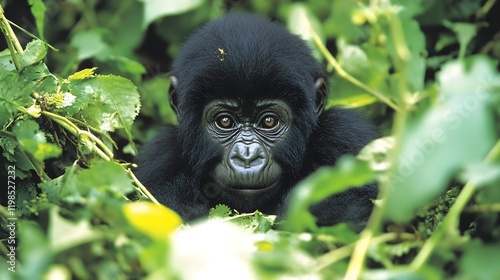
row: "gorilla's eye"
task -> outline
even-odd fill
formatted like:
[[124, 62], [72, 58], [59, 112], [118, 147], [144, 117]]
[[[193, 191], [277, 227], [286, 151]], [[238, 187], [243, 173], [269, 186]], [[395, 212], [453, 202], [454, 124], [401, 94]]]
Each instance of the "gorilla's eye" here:
[[266, 115], [262, 117], [260, 123], [259, 122], [260, 127], [267, 129], [269, 129], [273, 128], [278, 125], [278, 121], [279, 122], [277, 117], [273, 115]]
[[218, 117], [215, 122], [218, 127], [224, 129], [229, 129], [234, 127], [235, 125], [235, 123], [232, 117], [228, 115], [222, 115]]

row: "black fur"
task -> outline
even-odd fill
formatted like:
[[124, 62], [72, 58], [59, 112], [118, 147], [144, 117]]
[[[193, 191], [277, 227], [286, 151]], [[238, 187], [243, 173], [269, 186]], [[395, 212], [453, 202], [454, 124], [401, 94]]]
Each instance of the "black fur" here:
[[[188, 40], [173, 64], [171, 74], [177, 78], [176, 97], [179, 125], [169, 127], [142, 150], [137, 160], [138, 165], [137, 176], [159, 201], [177, 212], [187, 221], [207, 215], [210, 208], [221, 202], [242, 212], [258, 210], [270, 214], [282, 214], [283, 206], [290, 191], [299, 181], [321, 166], [332, 166], [343, 155], [356, 153], [376, 136], [375, 128], [359, 114], [351, 110], [339, 108], [330, 108], [317, 117], [315, 110], [319, 99], [313, 83], [319, 78], [328, 79], [323, 68], [312, 56], [310, 50], [300, 38], [291, 34], [281, 25], [256, 16], [241, 14], [231, 14], [209, 23], [200, 29]], [[217, 162], [221, 160], [221, 149], [207, 136], [202, 117], [203, 108], [213, 99], [251, 100], [258, 98], [276, 98], [285, 102], [292, 108], [293, 118], [291, 127], [286, 137], [273, 151], [273, 156], [282, 168], [283, 173], [278, 187], [255, 200], [230, 195], [219, 190], [215, 184], [207, 179]], [[359, 188], [355, 188], [327, 200], [312, 208], [321, 226], [349, 220], [361, 225], [365, 222], [372, 208], [371, 200], [377, 196], [377, 188], [372, 185]]]

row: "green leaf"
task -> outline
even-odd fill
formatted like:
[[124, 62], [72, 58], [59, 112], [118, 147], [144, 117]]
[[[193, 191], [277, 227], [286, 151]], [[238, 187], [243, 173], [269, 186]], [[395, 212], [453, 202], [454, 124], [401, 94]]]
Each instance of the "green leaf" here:
[[373, 174], [366, 162], [359, 161], [350, 156], [347, 156], [340, 159], [335, 167], [326, 167], [319, 170], [297, 185], [292, 192], [289, 203], [285, 220], [287, 221], [285, 228], [290, 231], [299, 232], [308, 229], [316, 229], [315, 218], [310, 214], [308, 210], [310, 206], [332, 195], [346, 190], [351, 187], [361, 186], [364, 185], [373, 179]]
[[[133, 191], [133, 186], [130, 177], [124, 168], [121, 167], [118, 163], [110, 161], [100, 161], [88, 169], [82, 171], [77, 176], [76, 184], [78, 189], [82, 196], [87, 196], [94, 190], [103, 192], [109, 190], [119, 196], [125, 195]], [[106, 177], [102, 175], [106, 173]]]
[[143, 22], [142, 27], [145, 28], [151, 23], [156, 20], [162, 17], [173, 15], [181, 14], [190, 10], [194, 9], [199, 6], [205, 2], [204, 0], [191, 0], [175, 1], [171, 1], [167, 4], [161, 0], [139, 0], [144, 3], [144, 18]]
[[27, 120], [25, 121], [20, 121], [16, 122], [12, 131], [16, 136], [22, 149], [31, 154], [39, 161], [42, 161], [48, 158], [56, 157], [60, 155], [62, 151], [56, 144], [46, 143], [45, 133], [39, 130], [39, 125], [35, 122], [31, 120]]
[[465, 279], [472, 279], [483, 280], [498, 279], [500, 276], [500, 266], [498, 266], [498, 258], [500, 250], [500, 244], [481, 244], [478, 242], [467, 244], [464, 254], [460, 261], [459, 269], [462, 274], [459, 274]]
[[231, 209], [226, 205], [222, 204], [219, 204], [214, 207], [210, 209], [209, 216], [209, 218], [225, 218], [229, 217], [233, 213]]
[[486, 24], [476, 24], [456, 22], [455, 23], [448, 21], [443, 21], [443, 25], [452, 30], [457, 36], [460, 46], [458, 58], [463, 58], [465, 55], [469, 44], [476, 35], [479, 28], [484, 27]]
[[323, 26], [326, 38], [333, 37], [343, 38], [348, 43], [366, 40], [370, 35], [365, 27], [354, 23], [354, 16], [360, 9], [358, 5], [355, 1], [332, 1], [330, 13], [329, 17], [324, 21]]
[[[407, 62], [406, 78], [411, 91], [420, 91], [424, 89], [425, 67], [425, 61], [424, 56], [426, 52], [425, 48], [426, 40], [418, 22], [414, 19], [405, 17], [403, 13], [399, 18], [401, 24], [403, 37], [410, 52], [410, 55]], [[388, 41], [387, 46], [389, 54], [394, 58], [399, 57], [396, 48], [403, 47], [395, 43], [398, 41], [392, 36], [398, 35], [390, 29], [387, 29], [387, 34]]]
[[141, 82], [142, 75], [146, 73], [146, 70], [143, 65], [136, 61], [126, 57], [122, 56], [108, 55], [103, 56], [98, 56], [96, 57], [98, 61], [104, 64], [114, 71], [118, 71], [123, 75], [129, 78], [135, 82]]
[[70, 45], [77, 50], [78, 55], [77, 56], [78, 60], [83, 60], [97, 56], [99, 54], [107, 53], [111, 53], [111, 49], [109, 45], [105, 42], [104, 38], [110, 35], [109, 30], [103, 29], [92, 29], [94, 30], [82, 31], [77, 33], [71, 40]]
[[101, 76], [99, 75], [92, 78], [88, 78], [83, 80], [71, 80], [69, 83], [70, 92], [76, 97], [75, 101], [68, 107], [63, 109], [67, 112], [83, 120], [91, 126], [104, 131], [113, 131], [118, 128], [124, 128], [129, 135], [131, 126], [139, 111], [140, 105], [139, 94], [134, 84], [125, 78], [111, 75], [107, 76]]
[[163, 122], [168, 123], [177, 123], [176, 116], [169, 103], [165, 101], [165, 91], [170, 85], [170, 79], [165, 75], [158, 75], [154, 77], [145, 81], [140, 85], [141, 99], [141, 115], [156, 118], [159, 116]]
[[[440, 84], [442, 97], [446, 99], [458, 96], [462, 98], [466, 98], [464, 105], [474, 106], [474, 98], [483, 100], [492, 97], [499, 90], [500, 80], [500, 74], [496, 69], [499, 62], [484, 55], [474, 55], [462, 60], [453, 60], [443, 65], [442, 70], [438, 73], [437, 77]], [[457, 108], [457, 110], [463, 111], [464, 108]], [[460, 112], [464, 117], [466, 112]]]
[[[366, 44], [360, 46], [346, 43], [345, 40], [339, 39], [337, 45], [339, 51], [338, 56], [338, 61], [348, 73], [367, 85], [382, 92], [388, 92], [387, 81], [389, 74], [390, 65], [386, 50]], [[337, 99], [355, 96], [366, 95], [365, 91], [353, 85], [348, 81], [338, 75], [334, 77], [332, 90], [335, 94], [332, 98]]]
[[45, 15], [46, 7], [42, 0], [28, 0], [28, 2], [31, 7], [31, 12], [35, 18], [38, 34], [41, 39], [45, 38], [44, 37], [44, 29]]
[[49, 143], [44, 143], [28, 139], [19, 140], [21, 148], [30, 153], [39, 161], [42, 161], [49, 158], [53, 158], [57, 157], [61, 155], [62, 151], [57, 145]]
[[21, 69], [25, 69], [25, 68], [38, 62], [45, 58], [45, 57], [47, 53], [47, 48], [44, 42], [43, 42], [39, 40], [35, 40], [28, 43], [28, 44], [24, 52], [19, 56], [19, 60], [21, 67]]
[[20, 272], [22, 276], [16, 279], [29, 279], [36, 275], [44, 275], [53, 260], [54, 254], [49, 245], [44, 234], [38, 225], [30, 221], [23, 222], [19, 224], [18, 238], [23, 241], [19, 245], [19, 257], [23, 264], [23, 270]]
[[51, 207], [49, 214], [49, 222], [47, 236], [53, 250], [59, 252], [84, 244], [93, 240], [100, 236], [100, 235], [92, 229], [88, 220], [81, 220], [77, 223], [66, 220], [61, 216], [57, 207]]
[[15, 71], [16, 69], [14, 63], [13, 64], [11, 53], [9, 49], [6, 49], [0, 52], [0, 69], [6, 70], [9, 71]]
[[494, 124], [489, 102], [493, 95], [499, 93], [499, 88], [493, 93], [492, 83], [498, 84], [500, 76], [493, 67], [492, 61], [482, 56], [476, 56], [458, 61], [453, 61], [443, 66], [438, 76], [440, 81], [442, 102], [438, 104], [423, 115], [412, 118], [406, 123], [397, 164], [393, 170], [392, 177], [392, 191], [388, 193], [385, 217], [398, 222], [408, 221], [416, 210], [426, 204], [445, 190], [449, 181], [468, 164], [478, 163], [482, 161], [495, 142]]
[[38, 184], [38, 187], [44, 191], [47, 195], [49, 201], [56, 204], [60, 204], [63, 202], [73, 204], [81, 204], [85, 203], [85, 198], [79, 193], [78, 186], [78, 179], [76, 173], [81, 169], [75, 165], [71, 166], [67, 167], [64, 174], [52, 180]]
[[0, 128], [4, 129], [8, 125], [13, 121], [14, 114], [17, 112], [18, 107], [28, 106], [32, 100], [30, 96], [31, 92], [31, 86], [21, 79], [19, 79], [18, 73], [5, 70], [1, 68], [0, 69]]

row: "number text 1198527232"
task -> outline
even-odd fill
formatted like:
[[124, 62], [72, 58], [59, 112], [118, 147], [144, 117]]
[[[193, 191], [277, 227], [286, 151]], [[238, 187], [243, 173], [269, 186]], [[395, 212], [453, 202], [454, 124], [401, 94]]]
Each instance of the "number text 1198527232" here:
[[16, 187], [15, 183], [16, 175], [16, 171], [15, 166], [11, 165], [12, 166], [8, 166], [7, 190], [8, 206], [8, 210], [7, 227], [9, 235], [7, 241], [7, 247], [8, 251], [7, 256], [8, 270], [12, 272], [16, 272], [16, 249], [17, 245], [16, 234], [16, 224], [17, 220], [16, 213]]

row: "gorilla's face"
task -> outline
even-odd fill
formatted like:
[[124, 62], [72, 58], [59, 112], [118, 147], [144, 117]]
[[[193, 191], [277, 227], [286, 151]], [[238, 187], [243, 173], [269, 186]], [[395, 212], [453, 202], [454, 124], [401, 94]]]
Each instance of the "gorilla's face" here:
[[225, 100], [216, 100], [210, 103], [205, 107], [203, 116], [206, 129], [211, 138], [220, 148], [222, 159], [216, 166], [212, 176], [214, 181], [224, 190], [237, 195], [242, 195], [246, 197], [256, 195], [274, 188], [279, 182], [283, 170], [273, 157], [275, 147], [286, 138], [291, 124], [292, 116], [291, 108], [285, 103], [279, 100], [267, 99], [248, 102], [227, 99]]

